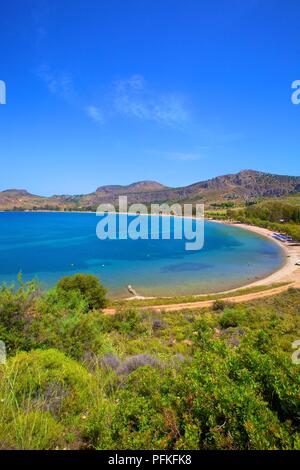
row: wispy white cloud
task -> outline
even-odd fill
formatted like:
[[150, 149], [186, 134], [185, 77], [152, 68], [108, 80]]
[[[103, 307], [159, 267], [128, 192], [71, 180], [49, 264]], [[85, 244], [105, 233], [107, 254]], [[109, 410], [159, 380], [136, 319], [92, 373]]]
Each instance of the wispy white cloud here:
[[64, 72], [55, 72], [45, 65], [43, 65], [38, 68], [37, 73], [38, 77], [45, 83], [49, 91], [54, 94], [58, 95], [66, 100], [71, 101], [69, 100], [75, 101], [77, 94], [74, 89], [72, 77], [68, 74]]
[[105, 117], [112, 117], [117, 114], [143, 121], [151, 121], [163, 126], [181, 126], [187, 123], [190, 119], [190, 115], [185, 103], [184, 97], [176, 93], [162, 93], [154, 91], [149, 87], [143, 76], [139, 75], [134, 75], [126, 79], [115, 82], [112, 95], [99, 97], [99, 101], [104, 105], [100, 107], [97, 103], [87, 103], [86, 98], [82, 98], [76, 89], [71, 75], [66, 73], [56, 71], [45, 65], [41, 65], [37, 72], [38, 77], [44, 82], [50, 93], [55, 94], [73, 106], [81, 110], [92, 120], [98, 123], [102, 123], [106, 120]]
[[94, 121], [98, 123], [103, 123], [104, 120], [102, 111], [97, 107], [93, 105], [88, 105], [87, 107], [86, 105], [85, 111], [88, 117], [89, 117]]
[[184, 98], [180, 95], [175, 93], [162, 93], [151, 90], [142, 75], [134, 75], [127, 79], [117, 81], [115, 84], [114, 101], [114, 108], [117, 113], [144, 121], [152, 121], [164, 125], [172, 126], [186, 123], [189, 118], [189, 113], [184, 102]]
[[76, 90], [71, 75], [59, 72], [55, 72], [48, 67], [44, 65], [39, 67], [37, 74], [40, 79], [45, 83], [50, 93], [58, 96], [68, 103], [84, 113], [93, 121], [99, 123], [103, 123], [104, 121], [103, 114], [100, 108], [93, 104], [85, 104], [85, 100], [81, 98], [79, 94]]
[[[190, 114], [187, 108], [184, 97], [180, 93], [167, 92], [163, 92], [155, 90], [148, 84], [142, 75], [136, 74], [124, 79], [116, 81], [113, 85], [113, 96], [103, 96], [90, 105], [88, 98], [83, 98], [74, 85], [72, 77], [70, 74], [62, 72], [43, 63], [38, 69], [37, 74], [40, 79], [45, 83], [50, 92], [60, 97], [70, 104], [78, 108], [87, 115], [90, 119], [99, 123], [104, 121], [104, 117], [112, 118], [115, 113], [125, 116], [143, 121], [151, 121], [164, 126], [177, 126], [185, 124], [190, 119]], [[31, 13], [36, 35], [36, 46], [38, 55], [44, 59], [44, 41], [48, 36], [49, 18], [52, 11], [52, 3], [48, 0], [40, 0], [34, 3]], [[100, 111], [99, 102], [101, 103], [101, 109]]]
[[177, 161], [187, 162], [190, 161], [196, 161], [201, 160], [205, 158], [205, 155], [203, 155], [199, 153], [187, 152], [168, 151], [156, 150], [147, 150], [146, 153], [150, 155], [170, 160]]

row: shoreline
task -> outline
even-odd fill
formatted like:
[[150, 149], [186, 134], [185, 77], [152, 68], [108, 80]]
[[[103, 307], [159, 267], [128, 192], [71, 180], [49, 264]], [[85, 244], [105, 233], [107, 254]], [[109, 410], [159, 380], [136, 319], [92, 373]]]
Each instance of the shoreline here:
[[[244, 301], [252, 300], [277, 294], [283, 292], [291, 287], [300, 288], [300, 266], [295, 265], [300, 259], [300, 243], [295, 245], [281, 242], [273, 238], [273, 233], [271, 230], [251, 225], [210, 219], [204, 219], [214, 223], [219, 223], [225, 225], [238, 227], [243, 230], [247, 230], [257, 234], [275, 243], [280, 247], [284, 254], [284, 262], [282, 266], [274, 272], [263, 278], [230, 290], [211, 293], [208, 295], [217, 295], [228, 294], [229, 296], [223, 299], [234, 303]], [[161, 309], [166, 311], [170, 311], [182, 308], [190, 308], [212, 306], [214, 301], [198, 301], [192, 302], [160, 305], [146, 307], [152, 309]], [[270, 287], [271, 285], [285, 283], [284, 286], [266, 290], [262, 292], [247, 294], [230, 298], [230, 295], [240, 290], [262, 286]], [[154, 296], [150, 297], [137, 295], [123, 299], [129, 302], [132, 300], [152, 300], [156, 298], [165, 298]], [[200, 293], [189, 296], [196, 298], [206, 295]], [[166, 300], [172, 298], [172, 296], [165, 296]]]
[[[231, 223], [220, 221], [211, 220], [211, 221], [241, 228], [241, 229], [250, 231], [259, 235], [277, 244], [283, 252], [285, 257], [283, 265], [278, 269], [266, 277], [243, 286], [243, 288], [255, 287], [263, 285], [270, 285], [275, 283], [288, 282], [297, 282], [300, 286], [300, 267], [295, 264], [296, 262], [300, 260], [300, 243], [291, 244], [286, 242], [281, 242], [272, 236], [274, 232], [268, 229], [256, 226], [240, 223]], [[238, 289], [234, 289], [229, 291], [225, 291], [224, 293], [235, 292]]]
[[[251, 297], [251, 299], [269, 295], [272, 295], [273, 290], [282, 292], [290, 287], [300, 288], [300, 266], [295, 265], [300, 259], [300, 244], [285, 243], [273, 238], [273, 231], [257, 226], [240, 223], [211, 219], [203, 219], [206, 221], [240, 228], [242, 230], [247, 230], [257, 234], [277, 244], [284, 253], [284, 262], [282, 266], [274, 272], [263, 278], [241, 286], [229, 290], [211, 293], [210, 295], [230, 294], [242, 289], [263, 286], [270, 286], [276, 284], [285, 283], [286, 285], [282, 287], [268, 290], [260, 293], [252, 294], [247, 294], [247, 298]], [[62, 213], [97, 214], [93, 211], [31, 211], [0, 211], [0, 213], [51, 213]], [[145, 296], [137, 295], [123, 299], [129, 302], [132, 300], [152, 300], [156, 298], [164, 298], [169, 299], [174, 296], [167, 296], [163, 297], [155, 296]], [[132, 213], [116, 212], [116, 214], [138, 215], [151, 216], [151, 214], [138, 214]], [[165, 307], [168, 309], [176, 305], [179, 309], [181, 305], [189, 305], [187, 304], [166, 304]], [[181, 217], [176, 215], [160, 214], [153, 214], [159, 216]], [[189, 296], [196, 298], [206, 294], [200, 293]], [[235, 303], [239, 299], [246, 296], [241, 296], [234, 297]], [[194, 216], [183, 216], [183, 218], [197, 218]], [[212, 301], [198, 301], [203, 304]], [[164, 305], [155, 307], [163, 309]], [[191, 303], [196, 307], [197, 302]]]
[[[300, 260], [300, 242], [298, 246], [285, 243], [273, 238], [273, 231], [260, 227], [246, 224], [210, 219], [204, 219], [207, 221], [224, 225], [233, 226], [255, 233], [273, 242], [279, 246], [283, 253], [284, 259], [282, 266], [272, 273], [267, 276], [232, 289], [210, 293], [209, 295], [215, 295], [230, 294], [242, 289], [263, 286], [268, 286], [281, 283], [290, 283], [288, 284], [296, 283], [300, 288], [300, 266], [296, 266], [295, 263]], [[152, 300], [156, 298], [172, 298], [172, 296], [144, 296], [138, 295], [123, 299], [128, 301], [133, 300]], [[205, 293], [200, 293], [189, 296], [197, 298], [205, 295]]]

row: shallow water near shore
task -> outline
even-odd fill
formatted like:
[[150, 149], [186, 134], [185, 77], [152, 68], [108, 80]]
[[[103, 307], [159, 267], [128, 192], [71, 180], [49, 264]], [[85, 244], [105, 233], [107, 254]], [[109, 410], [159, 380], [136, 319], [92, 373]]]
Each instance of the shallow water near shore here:
[[[0, 214], [0, 282], [17, 283], [17, 274], [22, 271], [23, 280], [37, 279], [46, 287], [53, 285], [60, 277], [80, 272], [96, 274], [109, 290], [110, 295], [120, 297], [128, 297], [127, 285], [131, 284], [140, 295], [151, 296], [162, 296], [183, 295], [218, 292], [242, 286], [263, 278], [280, 268], [284, 262], [284, 253], [277, 244], [261, 236], [235, 226], [229, 226], [208, 221], [205, 222], [205, 240], [203, 249], [198, 251], [185, 251], [185, 240], [164, 240], [99, 240], [96, 235], [96, 228], [99, 218], [93, 213], [39, 213], [5, 212]], [[170, 228], [174, 229], [172, 220]], [[128, 216], [130, 220], [135, 216]]]

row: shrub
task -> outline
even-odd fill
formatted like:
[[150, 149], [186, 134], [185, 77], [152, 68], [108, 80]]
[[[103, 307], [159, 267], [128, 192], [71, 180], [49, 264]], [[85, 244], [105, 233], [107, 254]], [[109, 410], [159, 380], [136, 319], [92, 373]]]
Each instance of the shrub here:
[[35, 345], [43, 345], [49, 348], [53, 347], [62, 351], [76, 359], [82, 359], [87, 352], [98, 354], [107, 352], [112, 349], [110, 342], [106, 335], [102, 332], [103, 328], [103, 317], [99, 312], [94, 311], [86, 315], [80, 304], [72, 309], [64, 307], [60, 304], [59, 305], [49, 304], [49, 300], [46, 298], [39, 305], [39, 312], [34, 319], [30, 329], [30, 333], [35, 340]]
[[105, 296], [107, 291], [96, 276], [89, 274], [76, 274], [74, 275], [65, 277], [60, 280], [57, 285], [58, 289], [63, 292], [70, 291], [79, 291], [87, 302], [89, 309], [99, 309], [103, 308], [106, 304]]
[[104, 319], [100, 312], [94, 311], [87, 315], [89, 308], [87, 301], [79, 290], [64, 290], [56, 287], [43, 294], [37, 292], [37, 287], [34, 283], [22, 284], [20, 288], [16, 290], [12, 287], [3, 286], [0, 290], [0, 339], [5, 343], [8, 355], [20, 350], [28, 350], [43, 347], [60, 349], [76, 359], [81, 359], [86, 352], [101, 353], [111, 349], [110, 343], [102, 332]]
[[176, 417], [169, 405], [170, 400], [167, 394], [171, 386], [167, 370], [163, 375], [160, 370], [145, 366], [137, 369], [129, 375], [127, 380], [123, 383], [118, 395], [118, 405], [115, 410], [112, 423], [113, 441], [110, 448], [119, 450], [128, 449], [136, 449], [140, 450], [149, 449], [167, 449], [172, 448], [173, 441], [176, 439], [177, 427]]
[[223, 311], [225, 309], [226, 305], [225, 301], [221, 300], [216, 300], [213, 304], [213, 308], [212, 306], [213, 311]]
[[146, 366], [157, 367], [159, 366], [159, 363], [156, 358], [153, 357], [147, 354], [138, 354], [140, 355], [136, 355], [129, 357], [122, 363], [119, 366], [116, 370], [117, 374], [121, 375], [123, 374], [127, 375], [131, 373], [140, 367]]
[[163, 320], [159, 319], [154, 319], [152, 323], [152, 326], [153, 330], [157, 330], [166, 328], [166, 324]]
[[51, 413], [36, 411], [32, 411], [30, 412], [20, 412], [16, 414], [13, 420], [5, 424], [0, 427], [0, 449], [41, 450], [50, 450], [62, 446], [64, 429], [50, 414]]
[[17, 448], [36, 449], [52, 448], [58, 446], [65, 439], [67, 430], [76, 432], [77, 438], [77, 446], [86, 447], [85, 439], [90, 435], [97, 434], [97, 443], [106, 441], [109, 435], [110, 404], [106, 400], [104, 396], [101, 383], [81, 365], [75, 361], [66, 357], [63, 353], [53, 349], [47, 350], [36, 350], [29, 353], [23, 352], [10, 359], [4, 369], [0, 370], [1, 375], [0, 390], [0, 441], [2, 436], [1, 431], [9, 437], [7, 445], [13, 445]]
[[110, 331], [114, 329], [124, 334], [133, 334], [137, 328], [139, 324], [141, 319], [141, 315], [136, 312], [136, 310], [130, 309], [123, 312], [118, 312], [116, 315], [107, 317], [106, 319], [107, 329]]
[[240, 364], [248, 369], [265, 399], [269, 408], [275, 411], [282, 421], [288, 420], [290, 424], [293, 422], [297, 431], [299, 427], [300, 411], [300, 397], [299, 393], [300, 385], [300, 380], [299, 371], [291, 361], [290, 358], [279, 352], [270, 350], [266, 353], [265, 348], [261, 349], [261, 343], [257, 344], [257, 338], [262, 336], [258, 333], [253, 335], [253, 338], [245, 341], [241, 349], [240, 358]]
[[100, 363], [101, 367], [105, 368], [106, 369], [110, 369], [115, 370], [120, 366], [121, 362], [119, 358], [114, 354], [108, 353], [103, 356]]
[[[186, 430], [186, 422], [189, 428], [196, 426], [200, 430], [198, 442], [193, 442], [197, 449], [279, 449], [292, 448], [293, 437], [289, 434], [289, 426], [281, 422], [277, 415], [267, 405], [263, 395], [259, 393], [255, 376], [242, 366], [239, 356], [226, 348], [220, 343], [215, 343], [206, 354], [197, 354], [190, 366], [186, 368], [178, 379], [176, 391], [177, 401], [177, 413], [183, 422], [182, 427]], [[183, 432], [180, 446], [185, 445], [185, 436]], [[189, 442], [190, 436], [187, 437]]]
[[195, 327], [197, 342], [200, 347], [204, 349], [210, 344], [210, 339], [212, 335], [212, 331], [211, 328], [208, 323], [205, 319], [202, 318], [196, 322]]
[[34, 410], [49, 412], [52, 416], [60, 421], [67, 421], [83, 412], [89, 407], [93, 392], [95, 391], [95, 384], [92, 377], [86, 369], [73, 360], [66, 357], [63, 353], [53, 349], [46, 350], [36, 350], [29, 352], [21, 352], [9, 360], [1, 382], [1, 395], [5, 401], [13, 407], [8, 409], [7, 417], [15, 406], [17, 410], [30, 411]]
[[10, 353], [20, 349], [28, 350], [32, 345], [31, 339], [25, 333], [28, 329], [32, 320], [31, 313], [34, 308], [37, 292], [37, 287], [36, 283], [32, 282], [25, 284], [20, 281], [21, 285], [16, 291], [13, 286], [8, 287], [4, 285], [0, 288], [0, 339], [5, 342], [7, 350]]
[[147, 354], [141, 354], [130, 356], [123, 361], [117, 356], [113, 354], [109, 353], [104, 355], [101, 359], [100, 366], [106, 369], [110, 369], [115, 371], [119, 375], [128, 375], [140, 367], [148, 366], [153, 367], [160, 367], [160, 363], [156, 358], [151, 356]]
[[244, 317], [244, 312], [243, 312], [237, 308], [225, 308], [225, 309], [221, 318], [220, 319], [220, 324], [223, 328], [236, 327], [240, 324]]

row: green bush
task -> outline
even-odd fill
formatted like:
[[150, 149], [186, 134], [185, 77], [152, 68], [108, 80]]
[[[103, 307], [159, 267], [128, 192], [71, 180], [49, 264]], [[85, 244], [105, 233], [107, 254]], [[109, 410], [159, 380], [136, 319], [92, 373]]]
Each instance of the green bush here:
[[13, 285], [11, 286], [3, 285], [0, 289], [0, 340], [5, 342], [8, 353], [15, 351], [19, 349], [27, 350], [32, 347], [32, 343], [31, 338], [24, 333], [28, 328], [32, 320], [32, 311], [33, 311], [37, 294], [37, 287], [36, 283], [32, 282], [25, 284], [22, 282], [20, 277], [20, 287], [16, 290]]
[[[278, 449], [293, 448], [295, 435], [291, 433], [288, 424], [282, 423], [276, 414], [268, 406], [262, 393], [258, 392], [258, 385], [250, 372], [242, 366], [238, 354], [227, 349], [221, 343], [215, 342], [206, 354], [197, 354], [191, 365], [184, 370], [182, 376], [178, 377], [177, 386], [175, 390], [177, 411], [182, 428], [180, 446], [186, 449], [185, 434], [185, 429], [198, 429], [199, 440], [195, 443], [195, 448], [202, 449]], [[188, 441], [189, 443], [191, 435], [187, 435]]]
[[244, 318], [244, 312], [237, 308], [225, 308], [225, 309], [219, 321], [221, 326], [224, 328], [235, 327], [237, 327], [241, 322]]
[[286, 357], [285, 355], [277, 351], [272, 350], [269, 343], [268, 353], [261, 348], [260, 339], [258, 344], [256, 332], [252, 337], [247, 339], [241, 349], [240, 358], [241, 366], [245, 367], [250, 371], [251, 375], [258, 385], [260, 391], [268, 403], [269, 408], [275, 411], [282, 421], [286, 421], [290, 423], [294, 423], [296, 429], [298, 430], [300, 415], [300, 397], [299, 393], [300, 387], [300, 380], [299, 371], [291, 361], [291, 359]]
[[34, 350], [30, 352], [21, 352], [9, 360], [3, 377], [1, 383], [1, 394], [4, 400], [10, 400], [15, 404], [17, 409], [28, 411], [28, 406], [34, 410], [45, 411], [50, 412], [52, 416], [61, 421], [68, 421], [75, 415], [82, 413], [88, 409], [92, 395], [95, 390], [95, 384], [92, 376], [85, 368], [73, 360], [66, 357], [63, 353], [53, 349], [46, 350]]
[[226, 302], [220, 299], [218, 300], [217, 300], [213, 303], [213, 307], [212, 307], [214, 311], [222, 311], [224, 310], [226, 306]]
[[36, 411], [32, 411], [27, 413], [21, 412], [17, 412], [13, 420], [0, 426], [0, 449], [37, 450], [49, 450], [58, 448], [62, 446], [63, 440], [64, 427], [57, 422], [50, 414], [51, 413]]
[[85, 353], [101, 354], [113, 350], [109, 340], [103, 331], [104, 325], [104, 319], [102, 314], [98, 311], [94, 310], [87, 314], [87, 306], [86, 302], [79, 291], [70, 291], [62, 295], [58, 288], [54, 288], [43, 296], [36, 305], [37, 313], [31, 325], [29, 333], [35, 340], [35, 346], [42, 345], [48, 348], [56, 348], [64, 352], [75, 359], [82, 359]]
[[16, 291], [13, 286], [0, 288], [0, 338], [5, 344], [9, 356], [19, 350], [27, 350], [44, 347], [49, 348], [54, 347], [77, 359], [81, 359], [85, 353], [90, 352], [97, 354], [111, 350], [110, 342], [102, 332], [104, 323], [103, 315], [95, 310], [90, 311], [87, 297], [82, 294], [80, 290], [76, 289], [65, 290], [61, 288], [55, 287], [44, 293], [38, 292], [38, 286], [34, 283], [22, 284]]
[[60, 292], [79, 291], [83, 297], [86, 301], [89, 309], [99, 309], [103, 308], [106, 304], [105, 296], [107, 291], [102, 285], [97, 277], [93, 275], [89, 274], [76, 274], [71, 276], [67, 276], [63, 278], [58, 282], [57, 286]]
[[9, 436], [8, 445], [13, 445], [17, 448], [32, 448], [36, 449], [51, 448], [56, 443], [57, 447], [67, 438], [66, 430], [76, 433], [79, 447], [86, 447], [85, 436], [91, 435], [91, 429], [97, 429], [98, 441], [106, 440], [109, 432], [109, 414], [110, 406], [105, 399], [101, 383], [81, 365], [75, 361], [66, 357], [63, 353], [53, 349], [18, 353], [14, 358], [10, 358], [5, 368], [1, 370], [0, 395], [0, 430]]
[[127, 334], [133, 334], [138, 327], [141, 321], [141, 315], [135, 309], [129, 309], [123, 312], [119, 312], [112, 316], [106, 318], [106, 326], [108, 330], [116, 330], [122, 333]]
[[233, 307], [233, 304], [231, 302], [220, 299], [216, 299], [218, 300], [214, 301], [212, 309], [213, 309], [213, 311], [219, 312], [224, 311], [226, 307], [228, 308]]
[[118, 405], [115, 409], [112, 424], [112, 449], [122, 450], [127, 449], [165, 449], [172, 448], [173, 443], [178, 436], [176, 419], [170, 405], [172, 400], [170, 399], [172, 379], [167, 369], [163, 375], [160, 371], [149, 366], [144, 366], [131, 373], [126, 383], [123, 385], [118, 394]]

